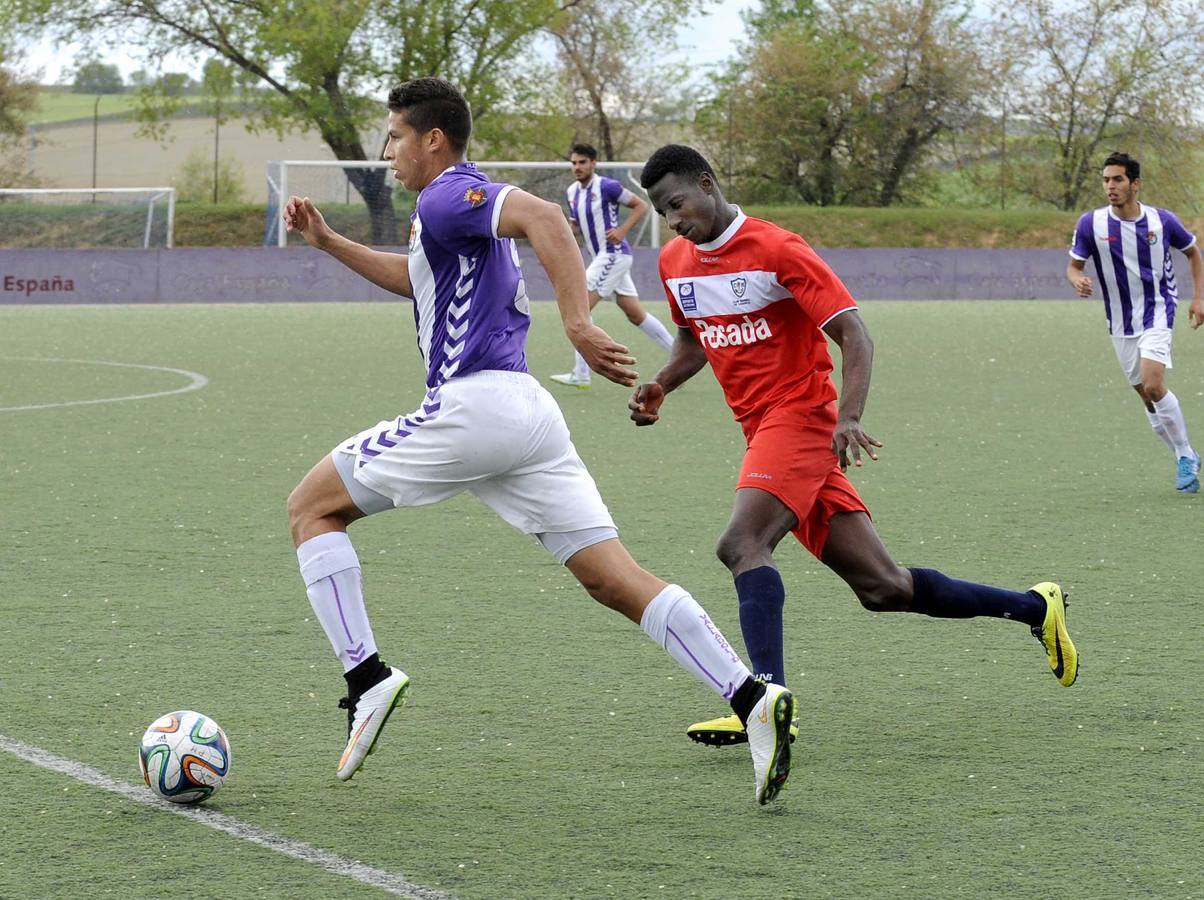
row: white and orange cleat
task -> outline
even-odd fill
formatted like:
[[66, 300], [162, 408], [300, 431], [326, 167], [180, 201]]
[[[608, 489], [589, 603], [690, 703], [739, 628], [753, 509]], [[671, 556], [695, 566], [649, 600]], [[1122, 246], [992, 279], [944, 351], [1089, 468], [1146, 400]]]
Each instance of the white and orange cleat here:
[[791, 763], [790, 730], [794, 708], [793, 695], [784, 686], [768, 684], [762, 697], [757, 702], [748, 718], [746, 730], [754, 764], [757, 803], [764, 805], [773, 800], [784, 786], [789, 775]]
[[339, 763], [338, 778], [345, 781], [350, 779], [359, 769], [367, 755], [373, 751], [381, 730], [396, 706], [404, 703], [409, 684], [409, 677], [401, 670], [390, 667], [388, 676], [356, 698], [345, 697], [340, 700], [339, 707], [348, 709], [348, 740]]

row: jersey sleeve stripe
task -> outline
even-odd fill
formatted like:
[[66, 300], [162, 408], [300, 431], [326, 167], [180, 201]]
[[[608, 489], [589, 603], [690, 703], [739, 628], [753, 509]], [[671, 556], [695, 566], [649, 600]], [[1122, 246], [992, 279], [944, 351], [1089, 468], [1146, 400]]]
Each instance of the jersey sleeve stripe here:
[[819, 328], [823, 328], [830, 322], [840, 315], [851, 310], [856, 310], [859, 308], [855, 305], [852, 305], [839, 310], [831, 315], [829, 317], [819, 324]]
[[499, 238], [498, 230], [503, 203], [509, 194], [514, 189], [514, 185], [505, 185], [499, 193], [493, 205], [491, 220], [491, 233], [495, 240]]

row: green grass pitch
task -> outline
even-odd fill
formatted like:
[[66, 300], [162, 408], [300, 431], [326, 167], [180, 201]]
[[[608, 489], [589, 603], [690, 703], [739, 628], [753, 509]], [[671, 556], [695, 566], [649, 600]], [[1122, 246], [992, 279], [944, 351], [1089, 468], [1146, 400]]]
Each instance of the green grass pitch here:
[[[594, 604], [542, 550], [466, 496], [435, 508], [382, 515], [352, 527], [382, 654], [412, 674], [412, 691], [362, 773], [348, 785], [334, 778], [345, 727], [338, 666], [306, 600], [285, 523], [285, 497], [307, 468], [346, 435], [418, 406], [422, 376], [408, 304], [0, 308], [0, 408], [166, 391], [186, 380], [160, 371], [14, 360], [19, 357], [115, 361], [193, 370], [211, 379], [205, 389], [158, 399], [0, 413], [0, 733], [136, 783], [136, 740], [156, 715], [193, 707], [218, 719], [233, 743], [233, 777], [208, 805], [239, 820], [461, 898], [1203, 897], [1204, 793], [1204, 562], [1198, 549], [1204, 499], [1174, 492], [1172, 459], [1151, 433], [1113, 358], [1098, 303], [1033, 303], [866, 303], [878, 358], [864, 426], [885, 443], [880, 460], [852, 474], [897, 560], [1012, 588], [1058, 579], [1071, 591], [1070, 624], [1084, 661], [1078, 685], [1059, 688], [1027, 628], [998, 620], [943, 621], [863, 612], [848, 589], [788, 538], [777, 553], [787, 586], [787, 663], [803, 714], [791, 783], [774, 806], [757, 808], [746, 749], [707, 750], [686, 741], [685, 725], [726, 710], [630, 623]], [[382, 891], [0, 754], [0, 897], [371, 897]], [[711, 551], [727, 517], [742, 443], [713, 379], [705, 372], [668, 400], [660, 425], [638, 431], [626, 420], [626, 390], [612, 385], [557, 393], [577, 443], [637, 560], [693, 591], [739, 647], [737, 609], [729, 577]], [[1204, 442], [1204, 338], [1181, 324], [1170, 381], [1198, 438]], [[571, 365], [553, 304], [535, 304], [529, 359], [540, 377]], [[598, 320], [656, 371], [658, 351], [605, 304]]]

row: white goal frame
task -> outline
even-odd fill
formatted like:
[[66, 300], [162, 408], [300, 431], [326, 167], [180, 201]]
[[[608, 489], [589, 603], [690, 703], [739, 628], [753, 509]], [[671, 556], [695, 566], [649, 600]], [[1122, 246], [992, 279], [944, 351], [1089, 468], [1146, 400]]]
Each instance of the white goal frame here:
[[[289, 167], [330, 168], [387, 169], [391, 165], [385, 160], [281, 160], [268, 162], [269, 172], [268, 179], [271, 186], [276, 189], [281, 205], [281, 213], [278, 218], [276, 246], [287, 247], [287, 232], [282, 213], [284, 204], [289, 196]], [[571, 177], [572, 172], [570, 163], [566, 160], [538, 161], [490, 161], [471, 161], [479, 170], [502, 169], [519, 169], [544, 170], [563, 167], [567, 176]], [[630, 170], [643, 168], [645, 162], [598, 160], [598, 166], [606, 168], [623, 168], [628, 170], [628, 180], [636, 193], [646, 197], [646, 193], [636, 180], [631, 178]], [[653, 211], [649, 217], [650, 241], [653, 247], [660, 247], [660, 228], [659, 217]], [[271, 177], [271, 168], [279, 166], [280, 180], [277, 185]]]
[[68, 194], [93, 196], [99, 194], [147, 194], [148, 203], [146, 223], [144, 229], [144, 238], [143, 249], [149, 249], [150, 236], [154, 218], [155, 201], [167, 196], [166, 248], [171, 248], [173, 244], [175, 201], [175, 187], [137, 187], [130, 188], [0, 188], [0, 196], [14, 196]]

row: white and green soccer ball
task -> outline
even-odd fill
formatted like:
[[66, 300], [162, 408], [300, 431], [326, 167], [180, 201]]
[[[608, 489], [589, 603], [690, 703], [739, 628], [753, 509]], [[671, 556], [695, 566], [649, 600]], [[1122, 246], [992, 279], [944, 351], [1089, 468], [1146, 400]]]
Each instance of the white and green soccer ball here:
[[183, 710], [165, 714], [150, 724], [142, 738], [139, 749], [139, 764], [145, 783], [158, 796], [171, 802], [183, 804], [198, 803], [208, 798], [224, 783], [230, 772], [230, 747], [226, 734], [214, 720], [198, 712]]

